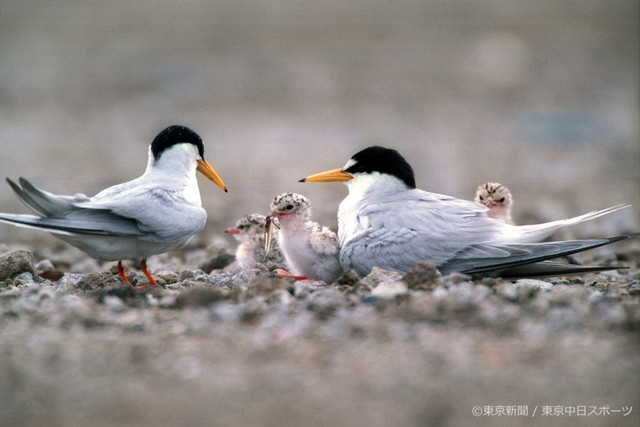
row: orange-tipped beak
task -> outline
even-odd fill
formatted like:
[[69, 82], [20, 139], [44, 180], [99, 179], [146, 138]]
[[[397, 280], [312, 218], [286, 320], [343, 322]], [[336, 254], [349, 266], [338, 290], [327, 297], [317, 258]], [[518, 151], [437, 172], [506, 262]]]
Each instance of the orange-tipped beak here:
[[354, 177], [350, 174], [345, 172], [340, 168], [319, 173], [309, 176], [300, 180], [299, 182], [342, 182], [351, 180]]
[[206, 177], [226, 192], [227, 192], [227, 188], [222, 180], [212, 167], [206, 160], [202, 160], [198, 159], [197, 162], [197, 171], [201, 173]]

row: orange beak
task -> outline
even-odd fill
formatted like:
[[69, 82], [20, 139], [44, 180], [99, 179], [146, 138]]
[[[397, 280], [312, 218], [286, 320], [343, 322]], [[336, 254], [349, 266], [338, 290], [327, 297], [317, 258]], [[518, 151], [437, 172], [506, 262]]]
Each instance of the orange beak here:
[[343, 171], [344, 170], [340, 168], [319, 173], [309, 176], [300, 180], [299, 182], [344, 182], [353, 179], [352, 175]]
[[206, 160], [202, 160], [198, 159], [197, 162], [197, 171], [201, 173], [210, 180], [227, 193], [227, 188], [222, 180], [212, 167]]

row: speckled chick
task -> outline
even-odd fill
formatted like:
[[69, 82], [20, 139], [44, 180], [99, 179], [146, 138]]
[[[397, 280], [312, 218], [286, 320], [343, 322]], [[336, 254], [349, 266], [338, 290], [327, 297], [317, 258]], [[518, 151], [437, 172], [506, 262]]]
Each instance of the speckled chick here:
[[289, 272], [301, 278], [306, 278], [314, 280], [321, 280], [327, 283], [331, 283], [337, 280], [343, 271], [339, 261], [339, 245], [337, 235], [328, 228], [311, 221], [311, 208], [309, 200], [305, 197], [296, 193], [284, 193], [274, 198], [269, 216], [278, 219], [280, 226], [277, 235], [278, 242], [283, 253]]
[[486, 216], [501, 220], [508, 224], [514, 224], [511, 215], [511, 210], [513, 203], [513, 199], [511, 194], [507, 187], [499, 183], [488, 182], [479, 186], [476, 192], [475, 201], [488, 207], [489, 209]]
[[239, 266], [245, 268], [255, 268], [257, 264], [271, 261], [278, 266], [282, 266], [286, 263], [277, 242], [274, 242], [273, 246], [266, 256], [264, 249], [266, 216], [259, 214], [251, 214], [239, 219], [236, 223], [234, 227], [227, 228], [225, 232], [233, 236], [240, 244], [235, 252], [236, 260]]

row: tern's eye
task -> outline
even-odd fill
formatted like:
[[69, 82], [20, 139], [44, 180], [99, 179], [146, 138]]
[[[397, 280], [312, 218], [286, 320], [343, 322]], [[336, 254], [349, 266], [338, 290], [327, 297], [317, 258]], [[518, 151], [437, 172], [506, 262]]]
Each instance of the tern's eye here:
[[239, 224], [238, 229], [243, 230], [247, 228], [247, 225], [246, 225], [242, 224], [244, 225], [240, 225]]
[[484, 201], [484, 196], [480, 195], [479, 198], [480, 201]]
[[285, 206], [285, 210], [289, 211], [293, 209], [294, 206], [291, 204], [289, 204]]
[[503, 197], [497, 200], [498, 203], [503, 203], [505, 200], [505, 198]]

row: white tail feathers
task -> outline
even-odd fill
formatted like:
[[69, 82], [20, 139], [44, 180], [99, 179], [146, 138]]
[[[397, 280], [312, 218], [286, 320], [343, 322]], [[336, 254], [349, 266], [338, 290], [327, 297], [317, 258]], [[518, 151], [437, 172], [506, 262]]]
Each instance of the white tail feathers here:
[[628, 207], [631, 205], [617, 205], [602, 210], [590, 212], [576, 217], [539, 224], [515, 226], [505, 227], [503, 232], [499, 238], [497, 243], [535, 243], [541, 241], [555, 232], [563, 228], [591, 220], [611, 213]]

